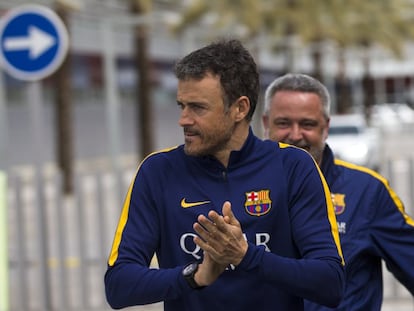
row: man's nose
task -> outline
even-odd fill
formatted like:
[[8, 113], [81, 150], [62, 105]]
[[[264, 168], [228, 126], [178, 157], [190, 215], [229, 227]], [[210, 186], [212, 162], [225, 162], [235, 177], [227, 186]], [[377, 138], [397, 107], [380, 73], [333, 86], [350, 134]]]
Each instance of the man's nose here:
[[299, 125], [295, 124], [293, 126], [292, 124], [291, 130], [289, 135], [289, 139], [292, 141], [298, 141], [302, 139], [303, 137], [302, 131]]
[[184, 127], [185, 126], [191, 125], [194, 121], [191, 116], [187, 108], [183, 108], [180, 115], [179, 122], [178, 122], [180, 126]]

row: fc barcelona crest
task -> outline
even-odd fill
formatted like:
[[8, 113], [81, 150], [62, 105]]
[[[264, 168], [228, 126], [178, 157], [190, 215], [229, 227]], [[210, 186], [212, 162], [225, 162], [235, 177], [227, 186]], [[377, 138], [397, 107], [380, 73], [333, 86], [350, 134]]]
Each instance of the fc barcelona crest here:
[[335, 210], [335, 214], [338, 215], [342, 214], [344, 212], [346, 204], [345, 203], [345, 194], [333, 193], [331, 193], [333, 204]]
[[270, 196], [269, 197], [270, 190], [259, 190], [261, 191], [256, 191], [248, 192], [244, 193], [246, 194], [245, 208], [248, 214], [255, 216], [261, 216], [266, 214], [270, 211], [271, 207], [271, 203]]

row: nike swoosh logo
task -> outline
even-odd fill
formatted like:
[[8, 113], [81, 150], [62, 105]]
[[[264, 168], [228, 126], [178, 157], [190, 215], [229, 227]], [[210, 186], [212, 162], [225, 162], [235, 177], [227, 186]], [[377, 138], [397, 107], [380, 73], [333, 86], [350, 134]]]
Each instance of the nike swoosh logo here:
[[181, 201], [181, 207], [184, 208], [190, 208], [196, 206], [203, 205], [209, 203], [210, 203], [210, 201], [206, 201], [192, 202], [186, 202], [185, 198], [184, 197]]

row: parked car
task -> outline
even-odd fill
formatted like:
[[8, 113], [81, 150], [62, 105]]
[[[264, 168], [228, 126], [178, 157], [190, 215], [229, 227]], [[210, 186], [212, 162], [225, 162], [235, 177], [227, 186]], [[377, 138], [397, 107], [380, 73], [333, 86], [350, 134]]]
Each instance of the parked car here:
[[404, 103], [386, 103], [374, 105], [372, 109], [371, 120], [371, 124], [376, 127], [383, 131], [387, 132], [391, 132], [400, 131], [410, 127], [410, 126], [414, 125], [414, 111], [411, 107]]
[[331, 116], [329, 133], [327, 142], [332, 149], [335, 155], [335, 157], [355, 164], [365, 166], [375, 170], [379, 170], [381, 163], [381, 143], [379, 130], [375, 128], [368, 127], [364, 117], [358, 114], [350, 114], [348, 115], [335, 115]]

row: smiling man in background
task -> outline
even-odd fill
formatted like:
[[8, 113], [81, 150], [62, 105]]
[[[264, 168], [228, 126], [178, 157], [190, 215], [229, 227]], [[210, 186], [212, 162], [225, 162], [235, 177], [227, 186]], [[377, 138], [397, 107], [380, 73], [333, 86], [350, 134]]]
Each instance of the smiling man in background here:
[[268, 87], [265, 94], [265, 106], [262, 120], [266, 136], [272, 140], [287, 143], [307, 150], [319, 165], [331, 191], [340, 234], [340, 239], [345, 261], [345, 293], [343, 301], [335, 310], [308, 301], [305, 305], [307, 311], [337, 310], [346, 311], [358, 310], [369, 311], [380, 311], [383, 295], [382, 272], [381, 260], [385, 261], [387, 267], [394, 275], [410, 292], [414, 295], [414, 220], [405, 213], [403, 204], [384, 178], [376, 172], [361, 166], [335, 159], [332, 151], [326, 143], [329, 131], [330, 111], [330, 96], [325, 86], [310, 76], [302, 74], [288, 74], [274, 80]]

